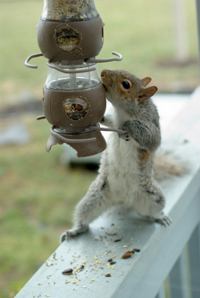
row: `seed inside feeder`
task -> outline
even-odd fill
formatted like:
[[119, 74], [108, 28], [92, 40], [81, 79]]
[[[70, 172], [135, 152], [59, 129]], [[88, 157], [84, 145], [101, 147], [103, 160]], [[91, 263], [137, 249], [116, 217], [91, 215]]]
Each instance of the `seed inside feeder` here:
[[66, 0], [48, 0], [47, 5], [46, 3], [47, 11], [47, 19], [53, 20], [66, 21], [64, 20], [73, 21], [80, 21], [93, 19], [98, 17], [99, 15], [96, 9], [94, 4], [94, 0], [68, 0], [66, 5]]
[[80, 39], [79, 34], [72, 29], [67, 27], [61, 27], [57, 29], [56, 35], [56, 39], [58, 47], [62, 50], [66, 52], [70, 52], [74, 50], [78, 45], [80, 41]]
[[67, 98], [69, 99], [66, 99], [63, 105], [65, 111], [68, 117], [73, 120], [80, 120], [84, 118], [87, 112], [87, 103], [83, 100], [79, 98], [74, 98], [76, 99], [71, 98]]

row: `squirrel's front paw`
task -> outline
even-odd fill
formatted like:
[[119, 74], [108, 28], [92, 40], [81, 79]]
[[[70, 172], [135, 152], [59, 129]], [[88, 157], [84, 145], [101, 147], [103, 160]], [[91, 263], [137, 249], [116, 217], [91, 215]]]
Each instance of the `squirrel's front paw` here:
[[130, 137], [129, 137], [128, 133], [118, 133], [119, 138], [120, 138], [126, 141], [130, 141]]
[[[118, 137], [126, 141], [129, 141], [130, 139], [130, 137], [128, 133], [124, 130], [124, 132], [118, 132]], [[120, 127], [117, 129], [122, 130]]]

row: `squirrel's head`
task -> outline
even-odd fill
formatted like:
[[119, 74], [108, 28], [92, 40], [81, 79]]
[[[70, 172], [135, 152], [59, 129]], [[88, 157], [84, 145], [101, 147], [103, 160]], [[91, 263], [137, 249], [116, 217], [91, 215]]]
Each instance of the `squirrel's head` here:
[[106, 96], [109, 101], [113, 103], [113, 105], [117, 105], [122, 106], [127, 105], [131, 107], [135, 106], [140, 106], [144, 104], [149, 98], [155, 94], [158, 89], [154, 86], [146, 87], [150, 82], [151, 78], [147, 77], [140, 79], [133, 75], [129, 73], [124, 71], [114, 70], [103, 70], [101, 73], [101, 78], [106, 91]]

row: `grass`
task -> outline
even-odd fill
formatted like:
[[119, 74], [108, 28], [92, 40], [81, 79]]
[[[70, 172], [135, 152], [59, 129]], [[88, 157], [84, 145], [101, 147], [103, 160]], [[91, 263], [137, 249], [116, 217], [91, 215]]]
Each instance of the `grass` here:
[[[16, 147], [9, 146], [1, 148], [0, 161], [0, 185], [1, 189], [0, 208], [0, 298], [13, 297], [57, 247], [60, 233], [71, 225], [74, 207], [87, 190], [96, 173], [83, 168], [67, 168], [58, 162], [63, 147], [56, 145], [48, 155], [45, 151], [45, 144], [49, 134], [50, 125], [46, 121], [36, 122], [33, 115], [17, 119], [8, 119], [0, 123], [0, 130], [9, 124], [22, 122], [27, 126], [32, 138], [29, 144]], [[121, 52], [124, 58], [122, 62], [99, 64], [99, 71], [105, 68], [120, 68], [125, 69], [141, 77], [152, 76], [154, 84], [162, 91], [173, 91], [174, 86], [180, 83], [192, 90], [198, 83], [198, 64], [192, 64], [182, 68], [175, 66], [171, 68], [159, 67], [157, 63], [161, 59], [166, 61], [175, 59], [175, 43], [172, 18], [174, 14], [169, 0], [131, 0], [127, 1], [113, 0], [95, 0], [96, 6], [105, 24], [105, 42], [100, 57], [110, 57], [113, 50]], [[26, 57], [33, 53], [40, 52], [36, 38], [36, 25], [42, 10], [43, 1], [15, 1], [1, 1], [0, 18], [0, 57], [1, 61], [0, 74], [0, 80], [1, 108], [22, 100], [21, 96], [25, 89], [38, 99], [42, 97], [42, 87], [46, 79], [46, 59], [40, 58], [34, 61], [39, 67], [37, 71], [26, 68], [23, 64]], [[189, 51], [189, 58], [197, 58], [197, 39], [195, 13], [195, 0], [187, 0], [186, 4]]]
[[59, 243], [59, 236], [66, 228], [70, 227], [72, 220], [72, 214], [75, 206], [79, 200], [85, 193], [89, 185], [94, 178], [96, 173], [83, 168], [66, 168], [59, 163], [59, 158], [62, 148], [59, 146], [53, 148], [48, 155], [45, 151], [45, 144], [49, 134], [49, 124], [45, 122], [35, 122], [34, 115], [17, 120], [22, 122], [27, 126], [32, 137], [31, 143], [18, 147], [1, 147], [0, 164], [1, 197], [0, 208], [0, 275], [0, 298], [13, 297], [57, 247]]

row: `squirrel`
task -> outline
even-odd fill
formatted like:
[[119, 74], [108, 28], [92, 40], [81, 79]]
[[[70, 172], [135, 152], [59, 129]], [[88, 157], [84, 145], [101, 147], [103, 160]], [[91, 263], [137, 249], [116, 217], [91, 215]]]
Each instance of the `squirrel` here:
[[171, 224], [171, 219], [162, 212], [165, 205], [165, 197], [161, 188], [154, 177], [154, 156], [156, 149], [161, 145], [161, 133], [157, 108], [151, 98], [158, 90], [156, 86], [147, 87], [152, 78], [148, 77], [141, 79], [125, 71], [113, 70], [103, 70], [101, 73], [102, 82], [106, 93], [106, 97], [111, 103], [114, 110], [112, 115], [104, 115], [101, 123], [110, 128], [117, 128], [124, 132], [111, 132], [107, 143], [107, 147], [102, 155], [99, 170], [97, 177], [90, 186], [86, 194], [76, 207], [74, 219], [74, 227], [61, 235], [61, 241], [88, 230], [89, 224], [110, 207], [122, 204], [126, 207], [132, 208], [136, 211], [138, 215], [152, 222], [157, 222], [162, 225], [166, 226]]

